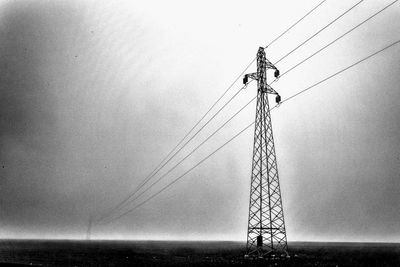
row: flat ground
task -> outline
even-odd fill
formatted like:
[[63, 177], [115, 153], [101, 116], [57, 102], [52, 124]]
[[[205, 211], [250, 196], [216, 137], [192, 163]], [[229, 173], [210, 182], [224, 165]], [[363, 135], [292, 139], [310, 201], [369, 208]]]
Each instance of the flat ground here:
[[243, 258], [245, 244], [240, 242], [200, 242], [196, 241], [190, 242], [164, 241], [85, 241], [11, 240], [1, 240], [0, 245], [0, 266], [22, 266], [26, 265], [43, 266], [400, 266], [400, 244], [374, 243], [323, 243], [295, 242], [289, 243], [291, 259], [278, 262], [250, 261]]

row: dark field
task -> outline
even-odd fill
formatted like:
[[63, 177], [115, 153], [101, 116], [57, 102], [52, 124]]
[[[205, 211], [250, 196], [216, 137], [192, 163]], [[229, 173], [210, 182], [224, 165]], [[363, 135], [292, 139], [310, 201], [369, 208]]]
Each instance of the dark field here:
[[45, 266], [400, 266], [400, 244], [370, 243], [316, 243], [294, 242], [289, 243], [291, 259], [279, 262], [272, 262], [244, 260], [243, 257], [245, 244], [238, 242], [193, 242], [149, 241], [56, 241], [34, 240], [2, 240], [0, 244], [0, 266], [20, 266], [24, 265]]

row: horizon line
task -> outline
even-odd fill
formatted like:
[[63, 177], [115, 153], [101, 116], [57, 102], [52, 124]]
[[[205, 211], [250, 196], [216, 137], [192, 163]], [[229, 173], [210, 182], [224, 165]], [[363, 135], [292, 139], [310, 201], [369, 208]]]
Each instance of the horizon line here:
[[[247, 242], [244, 240], [235, 240], [213, 239], [109, 239], [105, 238], [101, 239], [94, 238], [90, 239], [80, 238], [82, 239], [74, 238], [0, 238], [0, 242], [3, 241], [13, 241], [11, 240], [20, 241], [53, 241], [88, 241], [86, 242], [95, 241], [95, 242], [102, 241], [115, 241], [138, 242], [226, 242], [243, 243]], [[288, 240], [287, 243], [352, 243], [375, 244], [400, 244], [400, 242], [374, 241], [337, 241], [315, 240], [291, 240], [293, 241]]]

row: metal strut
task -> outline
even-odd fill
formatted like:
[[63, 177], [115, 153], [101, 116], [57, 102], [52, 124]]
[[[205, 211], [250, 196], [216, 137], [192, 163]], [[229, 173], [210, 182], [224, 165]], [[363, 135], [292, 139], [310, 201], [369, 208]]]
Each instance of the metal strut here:
[[274, 143], [268, 98], [268, 94], [275, 94], [278, 105], [281, 99], [279, 95], [272, 87], [267, 84], [266, 69], [275, 69], [275, 77], [279, 78], [279, 71], [271, 62], [266, 59], [264, 48], [260, 47], [257, 54], [257, 72], [244, 75], [243, 84], [247, 84], [249, 78], [257, 80], [258, 86], [254, 138], [252, 169], [251, 181], [247, 241], [247, 257], [251, 257], [266, 258], [278, 256], [287, 256], [288, 249], [281, 196]]

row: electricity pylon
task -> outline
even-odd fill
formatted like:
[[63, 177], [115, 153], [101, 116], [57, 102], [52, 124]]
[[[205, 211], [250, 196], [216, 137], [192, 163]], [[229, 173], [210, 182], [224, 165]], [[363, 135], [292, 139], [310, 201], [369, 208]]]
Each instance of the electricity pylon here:
[[258, 86], [255, 125], [252, 170], [250, 192], [250, 198], [247, 241], [247, 252], [246, 257], [267, 258], [286, 255], [288, 250], [282, 203], [275, 150], [269, 105], [268, 98], [268, 94], [275, 94], [278, 105], [281, 99], [278, 93], [271, 87], [267, 84], [266, 69], [275, 69], [275, 78], [279, 77], [279, 70], [270, 62], [266, 58], [264, 48], [260, 47], [257, 54], [257, 72], [244, 75], [243, 84], [247, 84], [249, 78], [257, 80]]

